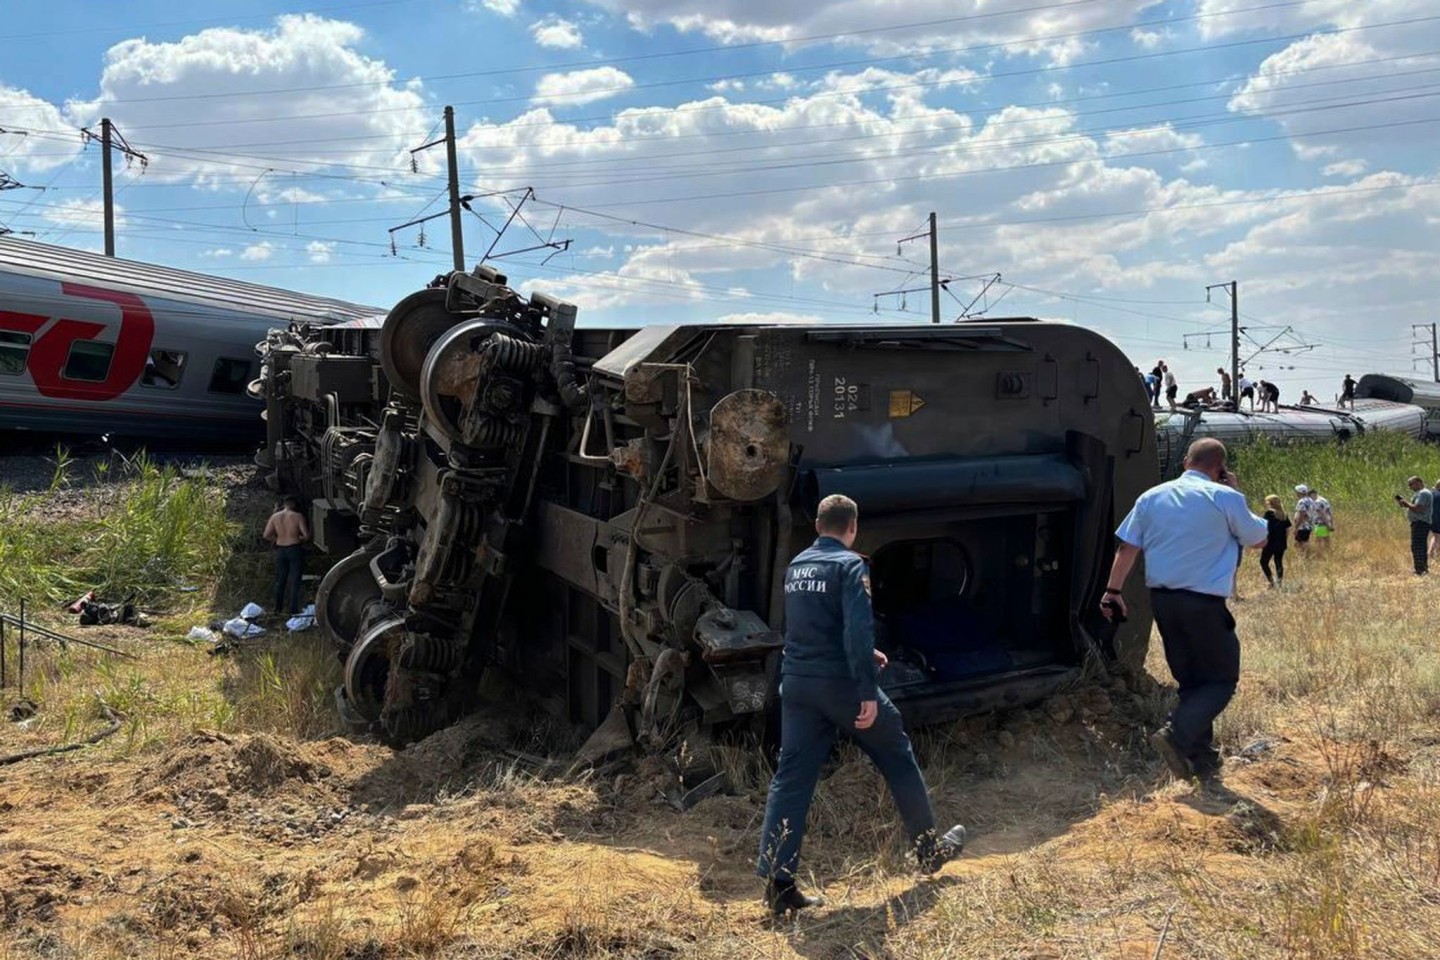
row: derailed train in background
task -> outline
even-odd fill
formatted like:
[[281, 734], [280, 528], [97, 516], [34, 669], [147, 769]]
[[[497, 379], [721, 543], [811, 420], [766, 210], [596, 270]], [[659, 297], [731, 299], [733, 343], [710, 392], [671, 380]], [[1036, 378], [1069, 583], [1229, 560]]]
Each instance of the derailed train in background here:
[[860, 549], [870, 555], [880, 646], [891, 655], [883, 686], [910, 719], [922, 722], [1039, 698], [1076, 677], [1088, 657], [1112, 656], [1133, 665], [1143, 660], [1151, 622], [1143, 590], [1128, 597], [1132, 615], [1111, 639], [1096, 612], [1120, 515], [1158, 473], [1153, 415], [1129, 361], [1111, 342], [1080, 327], [1018, 319], [956, 326], [684, 325], [576, 329], [576, 307], [539, 294], [522, 297], [484, 267], [450, 274], [399, 303], [384, 320], [272, 332], [262, 349], [268, 442], [257, 457], [277, 488], [309, 500], [317, 544], [337, 558], [317, 591], [317, 617], [344, 661], [343, 707], [397, 743], [421, 737], [474, 706], [483, 671], [505, 669], [567, 719], [590, 729], [621, 716], [636, 739], [657, 743], [679, 730], [712, 730], [758, 720], [772, 699], [783, 626], [782, 574], [789, 559], [812, 540], [814, 507], [828, 493], [843, 490], [861, 503]]
[[1440, 437], [1440, 384], [1381, 374], [1365, 374], [1358, 382], [1354, 407], [1285, 406], [1277, 413], [1240, 413], [1205, 410], [1199, 411], [1156, 411], [1156, 439], [1162, 477], [1178, 475], [1185, 450], [1192, 439], [1211, 436], [1229, 443], [1263, 438], [1283, 443], [1335, 441], [1374, 431], [1401, 432], [1420, 439]]

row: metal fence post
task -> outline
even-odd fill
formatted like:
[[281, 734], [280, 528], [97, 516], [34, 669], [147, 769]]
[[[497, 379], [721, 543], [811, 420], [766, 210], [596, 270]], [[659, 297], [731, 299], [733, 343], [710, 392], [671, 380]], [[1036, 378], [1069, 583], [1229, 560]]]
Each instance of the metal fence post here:
[[23, 597], [20, 602], [20, 617], [18, 651], [18, 688], [22, 697], [24, 696], [25, 652], [26, 641], [25, 632], [26, 610], [26, 601]]

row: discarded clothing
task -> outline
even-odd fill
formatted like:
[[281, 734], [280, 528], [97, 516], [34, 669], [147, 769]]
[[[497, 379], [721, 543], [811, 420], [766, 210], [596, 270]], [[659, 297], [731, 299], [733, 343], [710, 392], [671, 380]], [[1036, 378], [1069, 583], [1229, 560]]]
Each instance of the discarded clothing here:
[[239, 613], [239, 617], [248, 620], [252, 620], [265, 615], [265, 609], [259, 605], [253, 602], [248, 602]]
[[288, 619], [285, 624], [288, 631], [297, 632], [311, 629], [315, 624], [315, 604], [308, 604], [300, 613]]
[[221, 638], [216, 632], [208, 628], [201, 626], [193, 626], [187, 635], [187, 639], [195, 641], [215, 643]]
[[238, 639], [242, 639], [261, 635], [265, 633], [265, 629], [251, 622], [243, 617], [237, 617], [225, 622], [222, 628], [223, 632]]
[[112, 604], [99, 603], [92, 600], [81, 600], [78, 624], [86, 626], [104, 624], [144, 625], [134, 603]]

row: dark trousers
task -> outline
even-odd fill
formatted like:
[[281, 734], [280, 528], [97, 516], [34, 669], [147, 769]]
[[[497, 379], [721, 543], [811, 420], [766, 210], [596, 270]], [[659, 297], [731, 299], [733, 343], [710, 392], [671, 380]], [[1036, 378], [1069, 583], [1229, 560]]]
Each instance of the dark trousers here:
[[1430, 524], [1426, 522], [1414, 522], [1410, 523], [1411, 531], [1411, 547], [1414, 564], [1414, 570], [1417, 575], [1425, 574], [1428, 569], [1428, 535], [1430, 531]]
[[[1260, 557], [1260, 565], [1267, 581], [1273, 583], [1276, 579], [1283, 581], [1284, 573], [1283, 564], [1286, 547], [1274, 548], [1267, 546], [1262, 549]], [[1274, 565], [1274, 578], [1272, 575], [1270, 563], [1273, 559]]]
[[935, 821], [927, 790], [899, 712], [882, 691], [878, 696], [876, 721], [866, 730], [856, 730], [853, 723], [859, 711], [852, 680], [786, 677], [781, 688], [781, 746], [778, 766], [770, 785], [756, 871], [759, 876], [781, 882], [791, 881], [798, 865], [806, 818], [820, 773], [838, 730], [846, 731], [869, 757], [886, 781], [912, 842], [922, 842], [933, 837]]
[[299, 612], [299, 606], [301, 591], [301, 582], [304, 566], [304, 554], [302, 544], [276, 547], [275, 552], [276, 579], [274, 612], [278, 614], [283, 612], [293, 615]]
[[1172, 740], [1181, 753], [1188, 757], [1199, 774], [1210, 772], [1220, 767], [1220, 753], [1214, 742], [1213, 722], [1231, 700], [1239, 681], [1240, 651], [1234, 621], [1222, 597], [1183, 591], [1153, 590], [1152, 609], [1163, 643], [1167, 664], [1178, 685], [1179, 702], [1169, 719]]

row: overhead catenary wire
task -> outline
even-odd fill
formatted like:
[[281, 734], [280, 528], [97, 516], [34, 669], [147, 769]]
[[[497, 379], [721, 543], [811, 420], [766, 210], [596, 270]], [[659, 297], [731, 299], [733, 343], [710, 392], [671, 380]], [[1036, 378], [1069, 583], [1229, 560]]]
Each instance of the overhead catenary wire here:
[[[1245, 120], [1264, 119], [1277, 115], [1290, 115], [1295, 112], [1307, 111], [1355, 109], [1360, 106], [1386, 102], [1398, 102], [1400, 98], [1370, 98], [1363, 100], [1345, 100], [1337, 102], [1324, 102], [1320, 105], [1300, 106], [1274, 114], [1245, 115], [1240, 117], [1222, 114], [1216, 122], [1239, 122]], [[1069, 131], [1053, 136], [991, 141], [983, 149], [999, 149], [1085, 140], [1098, 131]], [[1237, 145], [1232, 143], [1190, 145], [1135, 154], [1112, 154], [1106, 159], [1123, 159], [1128, 156], [1150, 156]], [[181, 148], [174, 148], [158, 145], [160, 149], [168, 150], [199, 163], [247, 166], [242, 160], [234, 160], [220, 156], [190, 157], [191, 152]], [[342, 176], [323, 174], [313, 174], [321, 179], [330, 178], [355, 182], [376, 184], [391, 189], [403, 189], [404, 185], [387, 180], [352, 176]], [[1015, 164], [1001, 167], [986, 167], [963, 171], [954, 171], [953, 175], [974, 175], [992, 171], [1023, 169], [1037, 164]], [[1420, 94], [1406, 94], [1403, 98], [1436, 96], [1435, 92]], [[1266, 139], [1280, 139], [1279, 138], [1246, 138], [1242, 143], [1262, 142]], [[868, 158], [845, 158], [834, 162], [859, 162]], [[1117, 131], [1117, 135], [1122, 136], [1132, 133], [1141, 133], [1146, 131]], [[599, 182], [604, 185], [611, 185], [622, 181], [609, 180]], [[286, 171], [307, 176], [313, 175], [307, 171]], [[1074, 162], [1073, 157], [1050, 164]], [[1335, 131], [1313, 131], [1312, 136]], [[192, 206], [166, 209], [202, 209]], [[1043, 222], [1048, 218], [1036, 218], [1031, 222]], [[264, 167], [259, 169], [271, 172], [275, 167]], [[329, 202], [342, 202], [340, 199]], [[805, 163], [807, 167], [814, 164]], [[1333, 97], [1324, 100], [1332, 101]], [[585, 184], [591, 186], [600, 184]]]
[[[758, 149], [787, 150], [800, 146], [896, 139], [975, 130], [965, 113], [955, 113], [956, 123], [901, 126], [885, 131], [820, 138], [794, 138], [795, 131], [831, 127], [854, 127], [854, 118], [834, 122], [788, 124], [772, 129], [753, 128], [658, 137], [618, 137], [605, 140], [606, 147], [629, 143], [660, 144], [679, 139], [732, 137], [785, 138], [781, 141], [769, 144], [686, 150], [660, 154], [640, 153], [608, 157], [591, 157], [526, 163], [525, 171], [577, 168], [588, 170], [640, 163], [652, 165], [658, 161], [697, 156], [712, 157], [717, 154], [751, 152]], [[205, 148], [185, 148], [250, 159], [328, 163], [297, 157], [235, 153], [248, 147], [275, 147], [356, 140], [397, 139], [393, 134], [374, 134], [354, 137], [316, 138], [226, 144]], [[1212, 80], [1129, 91], [1115, 91], [1104, 94], [1013, 103], [1010, 108], [1051, 109], [1069, 104], [1143, 95], [1166, 90], [1215, 86]], [[1297, 90], [1340, 85], [1349, 87], [1440, 73], [1440, 65], [1420, 69], [1287, 85], [1282, 92], [1288, 95]], [[1089, 117], [1148, 110], [1169, 106], [1233, 99], [1233, 91], [1201, 96], [1140, 103], [1069, 113], [1070, 117]], [[530, 145], [551, 149], [588, 142], [582, 138], [545, 138]], [[877, 114], [875, 118], [892, 123], [914, 117], [934, 120], [934, 110], [921, 114]], [[983, 129], [1034, 122], [1036, 118], [987, 119]], [[296, 150], [307, 155], [352, 155], [353, 148]], [[1152, 125], [1175, 122], [1175, 117], [1127, 120], [1123, 123]], [[1411, 92], [1422, 87], [1404, 86], [1389, 90], [1371, 91], [1369, 95]], [[1240, 119], [1268, 116], [1261, 110], [1238, 115], [1227, 113], [1218, 116]], [[1283, 108], [1323, 102], [1324, 98], [1285, 103]], [[1357, 60], [1351, 64], [1330, 64], [1310, 70], [1330, 69], [1363, 63]], [[505, 123], [487, 129], [514, 129], [518, 125]], [[170, 145], [145, 142], [146, 147], [172, 149]], [[68, 155], [33, 153], [35, 157]]]
[[[1309, 32], [1248, 39], [1090, 60], [1048, 64], [1043, 66], [995, 72], [974, 77], [975, 82], [1029, 76], [1146, 61], [1191, 54], [1210, 54], [1228, 49], [1299, 41], [1317, 34]], [[415, 104], [411, 106], [295, 114], [282, 118], [289, 121], [426, 111], [429, 105]], [[149, 130], [276, 122], [273, 116], [216, 120], [195, 120], [163, 124], [133, 124], [132, 129]], [[1321, 33], [1327, 37], [1392, 27], [1409, 26], [1440, 19], [1440, 14], [1334, 28]], [[627, 93], [684, 83], [697, 84], [733, 80], [738, 75], [714, 75], [628, 86], [614, 91]], [[953, 85], [957, 82], [952, 78], [878, 85], [868, 88], [866, 92], [881, 93], [902, 89]], [[534, 96], [452, 100], [453, 106], [478, 106], [532, 101]], [[1027, 46], [1048, 38], [1031, 36], [1000, 44], [981, 45], [935, 52], [955, 53], [980, 51], [1006, 45]], [[729, 102], [717, 104], [703, 102], [675, 108], [678, 114], [726, 108]], [[853, 91], [838, 90], [816, 92], [810, 99], [851, 96]], [[791, 99], [789, 95], [777, 98], [746, 101], [751, 105], [783, 103]], [[884, 58], [867, 58], [848, 63], [858, 65]], [[271, 96], [274, 92], [258, 91], [253, 96]], [[758, 74], [767, 76], [777, 71], [767, 70]], [[913, 60], [913, 54], [898, 59]]]
[[[416, 75], [409, 82], [433, 83], [449, 80], [466, 80], [514, 74], [605, 66], [648, 59], [669, 58], [758, 47], [793, 46], [798, 43], [933, 26], [950, 26], [965, 22], [1093, 4], [1101, 0], [1066, 0], [1013, 10], [1005, 10], [810, 36], [806, 38], [713, 45], [698, 49], [576, 61], [564, 64], [528, 65], [444, 74]], [[924, 57], [984, 52], [1011, 47], [1032, 47], [1038, 43], [1077, 39], [1156, 26], [1168, 27], [1178, 23], [1208, 20], [1305, 5], [1310, 0], [1274, 0], [1268, 3], [1145, 20], [1136, 20], [1110, 26], [1050, 34], [1029, 34], [1012, 40], [927, 49]], [[391, 86], [392, 79], [377, 81], [357, 81], [334, 84], [288, 86], [237, 91], [133, 97], [108, 98], [106, 103], [123, 104], [225, 99], [237, 97], [270, 96], [282, 93], [305, 93]], [[873, 56], [789, 67], [786, 72], [814, 71], [898, 61], [914, 61], [915, 51], [898, 54]], [[670, 86], [770, 76], [775, 70], [758, 71], [676, 79], [616, 89], [624, 93], [642, 86]], [[526, 96], [470, 101], [474, 104], [511, 102], [530, 98]], [[590, 92], [611, 92], [601, 88]]]

